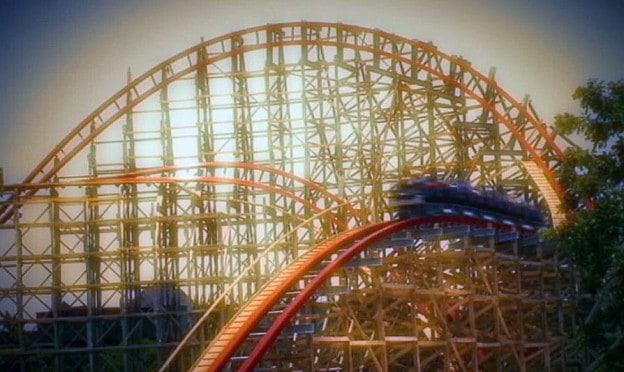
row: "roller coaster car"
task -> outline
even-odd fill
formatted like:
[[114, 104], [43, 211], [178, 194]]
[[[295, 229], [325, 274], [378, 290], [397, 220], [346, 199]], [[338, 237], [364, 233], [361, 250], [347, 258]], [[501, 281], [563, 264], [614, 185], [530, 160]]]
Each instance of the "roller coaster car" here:
[[456, 215], [473, 217], [514, 226], [519, 226], [525, 229], [535, 230], [545, 226], [545, 221], [539, 209], [531, 205], [512, 202], [503, 195], [492, 191], [478, 190], [465, 183], [447, 183], [425, 178], [416, 178], [400, 181], [396, 187], [391, 190], [389, 204], [396, 219], [405, 219], [415, 217], [442, 215]]

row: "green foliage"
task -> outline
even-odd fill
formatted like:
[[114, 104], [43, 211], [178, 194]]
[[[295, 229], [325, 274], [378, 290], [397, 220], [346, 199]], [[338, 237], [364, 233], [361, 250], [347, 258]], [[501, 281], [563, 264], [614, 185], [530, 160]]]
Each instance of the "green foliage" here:
[[559, 233], [560, 239], [568, 253], [572, 256], [575, 262], [581, 270], [582, 280], [581, 284], [584, 290], [590, 293], [596, 293], [602, 284], [603, 279], [613, 264], [622, 253], [622, 239], [624, 235], [624, 195], [620, 194], [607, 199], [600, 200], [594, 209], [588, 210], [583, 209], [576, 212], [572, 220], [560, 228]]
[[608, 197], [609, 193], [614, 190], [621, 190], [624, 179], [624, 80], [606, 83], [592, 80], [584, 87], [577, 88], [572, 97], [580, 102], [582, 113], [579, 117], [568, 113], [560, 114], [555, 117], [555, 131], [563, 135], [578, 134], [582, 135], [587, 142], [587, 149], [577, 148], [570, 148], [566, 150], [566, 160], [559, 171], [560, 180], [568, 193], [565, 208], [569, 210], [576, 209], [583, 201]]
[[578, 332], [578, 344], [595, 359], [589, 369], [602, 370], [623, 367], [618, 353], [624, 348], [624, 233], [624, 80], [606, 83], [592, 80], [586, 86], [577, 88], [572, 97], [580, 102], [582, 114], [577, 116], [568, 113], [559, 115], [555, 118], [555, 131], [564, 135], [579, 134], [588, 142], [585, 148], [568, 148], [563, 164], [558, 170], [559, 179], [566, 192], [563, 208], [574, 217], [557, 231], [558, 238], [579, 269], [581, 280], [581, 290], [591, 295], [591, 302], [579, 308], [580, 315], [585, 319]]
[[624, 80], [607, 83], [591, 79], [586, 86], [577, 88], [571, 97], [581, 102], [582, 116], [575, 116], [568, 113], [557, 115], [555, 119], [556, 130], [563, 135], [575, 133], [583, 135], [592, 145], [592, 151], [608, 148], [621, 150], [624, 137]]

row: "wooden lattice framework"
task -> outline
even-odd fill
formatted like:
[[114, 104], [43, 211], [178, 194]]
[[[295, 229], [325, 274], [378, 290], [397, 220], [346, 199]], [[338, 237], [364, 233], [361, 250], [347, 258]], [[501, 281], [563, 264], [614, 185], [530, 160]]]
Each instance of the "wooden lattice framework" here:
[[[130, 353], [146, 349], [151, 364], [160, 364], [209, 304], [220, 301], [196, 340], [200, 350], [257, 289], [308, 249], [345, 230], [390, 219], [386, 192], [402, 177], [422, 175], [459, 180], [509, 193], [512, 197], [545, 206], [562, 196], [553, 174], [563, 154], [527, 99], [519, 103], [497, 85], [492, 72], [485, 76], [461, 58], [445, 54], [430, 44], [367, 28], [333, 23], [298, 22], [263, 26], [235, 32], [197, 44], [136, 77], [128, 76], [128, 84], [79, 123], [19, 185], [4, 185], [0, 210], [0, 308], [4, 311], [2, 359], [26, 369], [40, 362], [51, 368], [131, 368], [140, 361]], [[531, 175], [537, 172], [556, 197], [545, 197]], [[156, 298], [146, 299], [147, 293], [157, 293]]]

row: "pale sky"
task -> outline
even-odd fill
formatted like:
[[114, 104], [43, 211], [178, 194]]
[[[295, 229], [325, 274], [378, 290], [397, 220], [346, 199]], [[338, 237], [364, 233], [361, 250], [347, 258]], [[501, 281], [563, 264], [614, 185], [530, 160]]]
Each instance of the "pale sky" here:
[[498, 83], [519, 101], [528, 93], [539, 116], [548, 124], [556, 113], [577, 110], [577, 104], [570, 98], [574, 89], [589, 79], [618, 80], [624, 77], [624, 1], [618, 0], [351, 0], [207, 0], [203, 1], [141, 0], [104, 0], [92, 1], [70, 0], [0, 0], [0, 167], [4, 168], [5, 183], [19, 183], [55, 145], [88, 114], [126, 84], [126, 74], [129, 67], [136, 77], [169, 57], [200, 42], [233, 31], [269, 23], [307, 20], [345, 23], [379, 29], [406, 37], [434, 43], [443, 52], [464, 57], [478, 70], [486, 74], [493, 65]]

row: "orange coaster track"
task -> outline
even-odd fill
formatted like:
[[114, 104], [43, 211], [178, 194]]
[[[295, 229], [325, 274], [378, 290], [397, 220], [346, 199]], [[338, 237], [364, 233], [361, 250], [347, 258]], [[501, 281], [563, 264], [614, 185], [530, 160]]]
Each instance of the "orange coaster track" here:
[[[444, 224], [449, 224], [458, 227], [463, 226], [468, 229], [488, 227], [489, 222], [467, 217], [449, 216], [415, 218], [410, 220], [376, 223], [343, 233], [331, 240], [317, 246], [300, 257], [276, 276], [245, 304], [213, 340], [193, 367], [194, 371], [215, 371], [235, 368], [242, 371], [253, 370], [262, 359], [276, 339], [301, 308], [310, 301], [310, 297], [340, 268], [365, 249], [401, 230]], [[254, 340], [247, 350], [248, 355], [240, 355], [241, 351], [237, 351], [245, 341], [250, 339], [253, 332], [284, 295], [292, 287], [322, 261], [328, 262], [304, 287], [298, 290], [294, 299], [283, 308], [267, 330], [260, 333], [260, 338]], [[512, 358], [521, 369], [537, 362], [524, 358], [529, 346], [522, 345]], [[519, 238], [518, 232], [510, 231], [510, 226], [496, 225], [497, 231], [507, 235], [516, 233], [515, 240]], [[462, 302], [462, 307], [472, 306], [471, 302], [485, 301], [474, 296]], [[501, 339], [512, 335], [508, 329], [497, 336]], [[482, 355], [474, 361], [486, 362], [486, 352], [481, 351]], [[484, 341], [476, 337], [472, 341], [476, 348], [477, 344], [485, 345]], [[377, 368], [388, 369], [387, 363], [378, 363]], [[447, 314], [456, 314], [459, 306], [452, 310], [447, 309]], [[554, 351], [561, 347], [557, 342], [551, 345]], [[471, 360], [472, 355], [457, 357]], [[440, 291], [436, 296], [445, 296], [444, 291]], [[427, 340], [420, 340], [420, 344], [427, 345]], [[510, 238], [498, 237], [497, 241]], [[399, 340], [396, 338], [388, 337], [388, 340]], [[496, 354], [490, 351], [489, 358]], [[471, 343], [464, 339], [463, 343]]]

